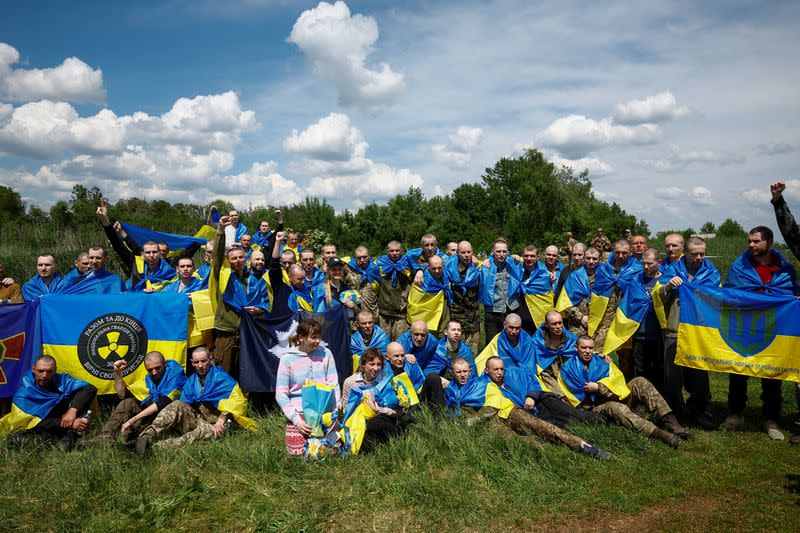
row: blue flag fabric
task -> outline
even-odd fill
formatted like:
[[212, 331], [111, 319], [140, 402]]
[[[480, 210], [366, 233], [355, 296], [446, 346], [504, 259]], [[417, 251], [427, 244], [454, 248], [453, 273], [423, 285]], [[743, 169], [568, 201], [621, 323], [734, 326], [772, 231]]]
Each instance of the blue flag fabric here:
[[172, 255], [181, 251], [193, 245], [204, 245], [207, 241], [207, 239], [182, 235], [167, 233], [143, 228], [129, 224], [120, 221], [120, 224], [125, 232], [141, 247], [147, 241], [163, 242], [167, 244]]
[[225, 303], [236, 312], [241, 315], [244, 307], [251, 306], [257, 307], [268, 313], [270, 307], [266, 280], [262, 277], [256, 276], [246, 269], [245, 273], [247, 277], [247, 287], [246, 289], [238, 279], [235, 273], [232, 272], [222, 296]]
[[[701, 285], [719, 286], [721, 283], [721, 276], [719, 271], [708, 259], [704, 259], [697, 271], [695, 273], [692, 282]], [[685, 282], [689, 282], [689, 272], [686, 263], [686, 257], [671, 263], [667, 266], [661, 268], [662, 276], [660, 280], [661, 285], [666, 285], [672, 277], [678, 276]]]
[[19, 304], [12, 304], [0, 306], [0, 398], [8, 398], [13, 397], [19, 387], [26, 372], [30, 370], [33, 360], [39, 355], [41, 339], [39, 334], [37, 313], [39, 304], [38, 300]]
[[392, 261], [387, 255], [383, 255], [376, 260], [376, 264], [382, 277], [391, 275], [391, 282], [393, 287], [396, 287], [398, 273], [403, 273], [408, 277], [410, 277], [413, 271], [413, 267], [407, 255], [402, 255], [398, 261]]
[[501, 392], [514, 403], [518, 408], [525, 408], [525, 401], [528, 393], [541, 393], [542, 389], [541, 385], [536, 375], [532, 370], [520, 367], [507, 367], [504, 374], [503, 387], [500, 387]]
[[359, 356], [368, 348], [377, 348], [381, 353], [385, 355], [387, 345], [391, 341], [388, 335], [384, 330], [377, 326], [374, 326], [373, 334], [368, 345], [365, 345], [362, 335], [359, 331], [354, 332], [350, 338], [350, 351], [354, 357]]
[[[431, 373], [440, 374], [446, 368], [450, 368], [452, 360], [447, 355], [447, 346], [446, 348], [447, 339], [444, 337], [438, 341], [436, 350], [433, 357], [424, 365], [423, 370], [426, 375]], [[465, 341], [459, 341], [458, 352], [457, 356], [466, 360], [469, 364], [472, 373], [477, 374], [475, 359], [471, 348]]]
[[444, 264], [445, 272], [453, 290], [460, 290], [462, 294], [466, 294], [467, 290], [473, 288], [477, 287], [480, 281], [480, 272], [471, 262], [468, 266], [463, 280], [461, 278], [461, 274], [458, 270], [459, 261], [458, 256], [452, 256], [445, 259]]
[[279, 316], [253, 316], [248, 313], [243, 313], [240, 325], [240, 371], [239, 382], [242, 389], [249, 392], [274, 392], [280, 354], [288, 345], [285, 334], [291, 329], [293, 321], [298, 323], [305, 318], [313, 318], [323, 325], [322, 339], [333, 354], [339, 379], [341, 385], [346, 378], [352, 374], [352, 357], [350, 351], [349, 324], [345, 306], [337, 306], [323, 313], [315, 313], [300, 311], [291, 315]]
[[763, 283], [750, 259], [752, 257], [749, 251], [745, 251], [740, 257], [736, 259], [729, 269], [724, 285], [726, 287], [755, 292], [763, 292], [769, 294], [789, 294], [800, 295], [796, 272], [789, 262], [776, 250], [772, 249], [771, 253], [775, 254], [780, 260], [780, 267], [773, 275], [772, 280], [768, 283]]
[[438, 341], [433, 335], [429, 333], [424, 344], [420, 347], [414, 346], [411, 336], [410, 330], [400, 335], [397, 340], [403, 347], [406, 354], [411, 354], [415, 356], [417, 360], [417, 364], [422, 368], [426, 367], [434, 356], [438, 347]]
[[[425, 381], [425, 375], [423, 372], [421, 367], [418, 362], [413, 364], [406, 360], [404, 362], [404, 371], [416, 391], [419, 392]], [[390, 379], [395, 376], [389, 362], [384, 360], [383, 373]]]
[[566, 336], [566, 340], [559, 348], [555, 349], [550, 348], [545, 340], [546, 325], [542, 324], [536, 331], [532, 337], [533, 349], [535, 353], [536, 363], [539, 372], [546, 369], [560, 356], [565, 358], [577, 356], [576, 341], [577, 343], [577, 336], [565, 328], [563, 332]]
[[757, 377], [796, 381], [800, 383], [800, 365], [797, 361], [797, 356], [800, 352], [800, 302], [790, 293], [761, 293], [685, 283], [679, 287], [680, 309], [676, 363], [685, 366], [719, 372], [735, 373]]
[[[497, 266], [492, 255], [489, 259], [489, 266], [480, 268], [481, 277], [480, 282], [479, 300], [482, 304], [488, 306], [493, 306], [494, 302], [494, 293], [495, 281], [497, 273]], [[508, 299], [518, 294], [520, 290], [520, 270], [514, 260], [509, 257], [506, 261], [506, 267], [509, 273], [508, 294]]]
[[13, 406], [36, 422], [46, 418], [52, 408], [62, 400], [87, 384], [87, 382], [75, 378], [65, 373], [59, 373], [54, 376], [53, 383], [59, 392], [52, 392], [41, 388], [37, 385], [32, 371], [28, 370], [23, 377], [22, 382], [13, 400]]
[[60, 290], [63, 279], [60, 275], [56, 273], [50, 283], [51, 284], [46, 284], [38, 274], [32, 278], [22, 286], [22, 294], [25, 301], [33, 301], [47, 294], [57, 294]]
[[177, 361], [171, 360], [166, 360], [166, 368], [163, 376], [158, 384], [155, 384], [148, 372], [145, 378], [145, 385], [148, 391], [148, 396], [141, 401], [142, 406], [149, 401], [155, 403], [163, 396], [171, 397], [175, 390], [182, 391], [184, 387], [187, 377], [182, 366]]
[[370, 257], [367, 267], [363, 270], [358, 264], [354, 256], [346, 265], [355, 273], [360, 276], [360, 284], [364, 284], [365, 282], [374, 283], [380, 283], [381, 271], [376, 264], [374, 260]]

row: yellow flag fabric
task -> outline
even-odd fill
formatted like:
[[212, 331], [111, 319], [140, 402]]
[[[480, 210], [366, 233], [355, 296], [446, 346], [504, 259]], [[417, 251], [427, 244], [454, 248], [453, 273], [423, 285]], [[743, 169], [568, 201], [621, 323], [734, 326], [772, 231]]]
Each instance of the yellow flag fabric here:
[[445, 297], [444, 292], [440, 292], [434, 295], [428, 294], [415, 284], [412, 283], [408, 298], [407, 315], [408, 322], [412, 323], [417, 320], [424, 320], [427, 324], [430, 331], [439, 331], [442, 318], [444, 313]]

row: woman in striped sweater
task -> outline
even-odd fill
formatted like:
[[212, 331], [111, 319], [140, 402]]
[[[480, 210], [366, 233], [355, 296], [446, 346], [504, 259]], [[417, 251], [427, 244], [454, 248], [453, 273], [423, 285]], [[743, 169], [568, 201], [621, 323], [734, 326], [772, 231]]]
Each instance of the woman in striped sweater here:
[[318, 384], [335, 385], [335, 396], [338, 404], [340, 393], [335, 363], [332, 353], [328, 348], [320, 345], [322, 328], [319, 323], [311, 319], [304, 319], [298, 326], [291, 348], [281, 356], [277, 374], [276, 387], [276, 400], [288, 420], [285, 433], [287, 452], [292, 455], [302, 455], [307, 439], [311, 432], [311, 427], [304, 421], [301, 391], [307, 380]]

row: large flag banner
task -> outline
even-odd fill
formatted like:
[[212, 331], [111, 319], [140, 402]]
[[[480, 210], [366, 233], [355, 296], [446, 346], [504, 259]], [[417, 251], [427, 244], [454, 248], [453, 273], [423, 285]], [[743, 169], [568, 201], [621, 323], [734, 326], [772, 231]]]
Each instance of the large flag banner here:
[[53, 356], [57, 360], [58, 370], [95, 385], [99, 394], [115, 393], [113, 363], [123, 358], [128, 364], [122, 375], [125, 381], [131, 383], [144, 378], [146, 372], [142, 362], [149, 351], [159, 351], [168, 359], [175, 360], [185, 367], [188, 314], [187, 298], [183, 293], [131, 293], [108, 295], [99, 298], [94, 295], [51, 295], [41, 298], [40, 310], [42, 339], [42, 353]]
[[39, 303], [38, 298], [36, 301], [19, 304], [0, 305], [0, 398], [8, 398], [13, 397], [17, 390], [25, 373], [31, 369], [33, 358], [39, 354], [39, 343], [36, 314]]
[[352, 372], [352, 358], [350, 350], [350, 331], [345, 306], [337, 305], [323, 313], [315, 313], [300, 311], [281, 317], [252, 316], [247, 313], [242, 314], [240, 326], [240, 373], [239, 382], [242, 390], [249, 392], [274, 392], [278, 366], [281, 355], [289, 345], [289, 333], [305, 318], [313, 318], [322, 324], [322, 340], [331, 351], [334, 357], [340, 386]]
[[675, 363], [684, 366], [719, 372], [734, 373], [763, 378], [770, 378], [800, 382], [800, 302], [792, 296], [775, 296], [732, 289], [695, 285], [691, 283], [685, 283], [679, 287], [680, 309], [680, 322]]

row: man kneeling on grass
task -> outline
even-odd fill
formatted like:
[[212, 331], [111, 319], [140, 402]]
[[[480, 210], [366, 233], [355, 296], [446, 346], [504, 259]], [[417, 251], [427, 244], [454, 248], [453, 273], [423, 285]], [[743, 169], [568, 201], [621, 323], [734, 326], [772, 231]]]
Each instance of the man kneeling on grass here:
[[237, 382], [221, 368], [214, 366], [207, 348], [201, 346], [194, 349], [191, 358], [195, 373], [187, 379], [180, 396], [180, 400], [171, 403], [161, 410], [150, 425], [142, 430], [136, 444], [136, 452], [142, 455], [160, 433], [171, 430], [179, 435], [154, 443], [157, 447], [174, 448], [200, 440], [220, 439], [227, 427], [234, 422], [246, 429], [255, 431], [256, 427], [254, 422], [245, 416], [247, 411], [247, 402]]
[[[452, 408], [457, 416], [468, 409], [471, 413], [466, 423], [470, 424], [482, 419], [489, 419], [498, 433], [514, 435], [518, 433], [524, 436], [534, 435], [552, 442], [561, 442], [571, 449], [591, 456], [597, 459], [609, 459], [609, 454], [578, 437], [556, 426], [538, 418], [521, 408], [515, 406], [513, 402], [504, 395], [501, 389], [489, 376], [489, 372], [476, 376], [471, 372], [469, 363], [464, 358], [457, 358], [452, 363], [452, 371], [454, 378], [445, 391], [448, 406]], [[499, 357], [491, 357], [487, 362], [487, 369], [503, 362]], [[498, 372], [494, 372], [498, 378], [502, 379]]]
[[[642, 377], [637, 377], [626, 383], [621, 372], [613, 363], [608, 362], [594, 350], [595, 342], [591, 337], [582, 334], [577, 341], [578, 357], [571, 357], [561, 368], [559, 378], [561, 388], [566, 394], [568, 401], [575, 407], [582, 407], [602, 414], [626, 428], [638, 431], [655, 440], [660, 440], [674, 448], [678, 446], [681, 437], [688, 438], [689, 434], [677, 421], [667, 403], [651, 383]], [[633, 412], [638, 406], [643, 406], [647, 412], [656, 416], [662, 426], [671, 430], [665, 431]]]

